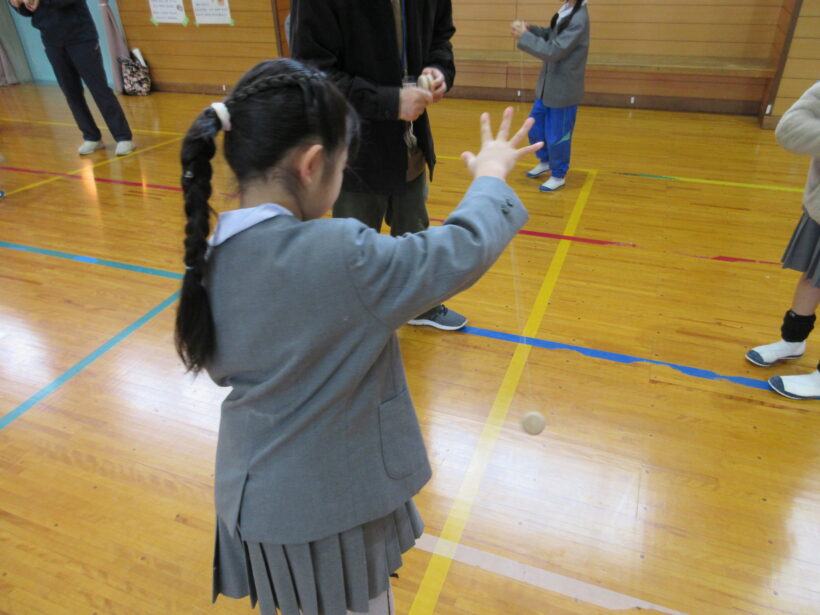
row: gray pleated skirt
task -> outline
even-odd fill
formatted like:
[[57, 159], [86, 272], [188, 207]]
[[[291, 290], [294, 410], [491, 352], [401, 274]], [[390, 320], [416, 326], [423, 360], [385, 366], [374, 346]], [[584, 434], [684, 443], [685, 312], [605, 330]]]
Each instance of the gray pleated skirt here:
[[782, 258], [783, 267], [805, 273], [807, 278], [811, 280], [814, 287], [820, 288], [820, 225], [815, 221], [804, 211], [802, 216], [797, 225]]
[[349, 611], [367, 614], [370, 601], [384, 594], [389, 586], [389, 577], [402, 566], [402, 554], [414, 546], [424, 529], [422, 520], [412, 500], [389, 515], [354, 528], [310, 543], [284, 545], [242, 541], [238, 530], [232, 538], [223, 520], [217, 518], [213, 581], [213, 601], [221, 594], [233, 598], [250, 597], [252, 607], [259, 601], [261, 615], [276, 615], [277, 607], [282, 615], [344, 615]]

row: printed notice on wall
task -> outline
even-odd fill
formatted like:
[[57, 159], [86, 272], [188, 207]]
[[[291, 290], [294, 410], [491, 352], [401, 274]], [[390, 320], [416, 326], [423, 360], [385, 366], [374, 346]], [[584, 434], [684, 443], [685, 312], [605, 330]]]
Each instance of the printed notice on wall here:
[[221, 24], [234, 25], [231, 15], [229, 4], [229, 0], [192, 0], [196, 25], [211, 24]]
[[181, 24], [187, 27], [189, 20], [186, 15], [182, 0], [149, 0], [152, 15], [151, 22], [155, 25], [162, 23], [166, 23]]

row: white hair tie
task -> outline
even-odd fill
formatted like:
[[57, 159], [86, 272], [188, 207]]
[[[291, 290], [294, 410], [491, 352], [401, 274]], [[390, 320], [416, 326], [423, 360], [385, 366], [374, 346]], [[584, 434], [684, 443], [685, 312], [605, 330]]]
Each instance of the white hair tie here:
[[227, 132], [231, 130], [231, 119], [230, 114], [225, 104], [221, 102], [215, 102], [210, 105], [215, 111], [217, 115], [220, 120], [222, 126], [222, 130]]

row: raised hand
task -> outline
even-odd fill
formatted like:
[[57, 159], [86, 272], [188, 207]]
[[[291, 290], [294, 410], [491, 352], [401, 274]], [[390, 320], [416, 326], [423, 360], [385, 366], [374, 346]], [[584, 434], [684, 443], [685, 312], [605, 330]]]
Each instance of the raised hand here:
[[431, 67], [423, 68], [422, 75], [429, 75], [433, 79], [431, 91], [433, 95], [433, 103], [440, 101], [444, 96], [447, 90], [445, 78], [442, 72], [437, 68]]
[[497, 135], [493, 138], [489, 113], [482, 113], [480, 121], [481, 149], [477, 155], [467, 151], [461, 155], [473, 177], [489, 176], [504, 180], [520, 158], [534, 152], [543, 147], [544, 143], [540, 142], [521, 148], [516, 148], [517, 144], [527, 135], [534, 122], [529, 116], [513, 137], [509, 139], [509, 135], [513, 114], [513, 107], [507, 107], [504, 112], [501, 124]]
[[524, 22], [520, 20], [515, 20], [511, 25], [511, 34], [516, 40], [520, 39], [521, 35], [528, 29], [528, 25]]

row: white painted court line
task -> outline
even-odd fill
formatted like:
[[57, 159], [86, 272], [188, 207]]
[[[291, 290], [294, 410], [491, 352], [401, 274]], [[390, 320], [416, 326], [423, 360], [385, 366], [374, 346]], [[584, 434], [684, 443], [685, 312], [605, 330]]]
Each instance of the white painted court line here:
[[671, 615], [687, 615], [682, 612], [670, 609], [568, 577], [547, 571], [497, 555], [448, 541], [425, 533], [416, 543], [416, 547], [433, 554], [438, 543], [439, 551], [445, 550], [449, 553], [453, 553], [452, 559], [461, 563], [477, 567], [490, 572], [577, 600], [614, 611], [641, 609], [650, 609]]

